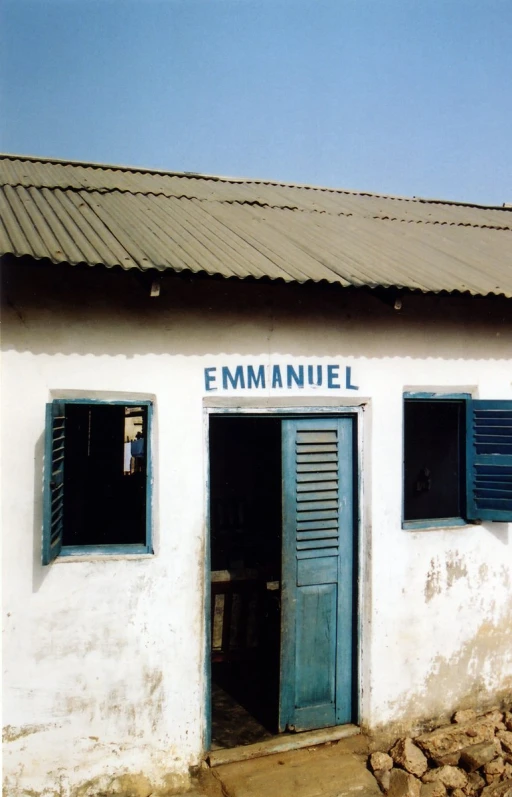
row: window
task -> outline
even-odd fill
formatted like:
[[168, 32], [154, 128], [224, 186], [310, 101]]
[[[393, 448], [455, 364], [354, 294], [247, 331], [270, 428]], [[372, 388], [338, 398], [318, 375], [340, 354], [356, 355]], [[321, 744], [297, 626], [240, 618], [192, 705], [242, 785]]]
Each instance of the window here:
[[404, 412], [404, 521], [416, 521], [424, 519], [456, 518], [463, 516], [465, 503], [465, 401], [425, 400], [405, 400]]
[[404, 402], [404, 417], [403, 524], [405, 528], [419, 528], [427, 526], [455, 525], [478, 520], [512, 521], [512, 401], [477, 401], [461, 397], [427, 398], [407, 397]]
[[60, 555], [81, 555], [91, 553], [151, 553], [150, 534], [150, 473], [151, 469], [150, 444], [151, 402], [98, 402], [56, 400], [47, 405], [45, 459], [43, 545], [43, 564], [48, 564]]

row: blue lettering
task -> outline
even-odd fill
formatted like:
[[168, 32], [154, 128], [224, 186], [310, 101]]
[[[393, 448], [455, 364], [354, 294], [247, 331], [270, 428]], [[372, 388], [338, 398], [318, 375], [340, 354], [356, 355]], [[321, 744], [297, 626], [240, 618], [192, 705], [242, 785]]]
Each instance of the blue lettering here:
[[239, 383], [240, 388], [245, 389], [245, 383], [243, 371], [243, 367], [240, 365], [235, 368], [235, 372], [234, 377], [231, 373], [228, 367], [222, 367], [222, 381], [224, 389], [228, 389], [228, 380], [231, 384], [231, 387], [236, 389]]
[[272, 372], [272, 388], [278, 387], [282, 389], [283, 385], [281, 373], [280, 366], [274, 364]]
[[317, 366], [317, 380], [318, 381], [314, 382], [314, 368], [312, 365], [308, 365], [308, 384], [314, 386], [318, 387], [322, 385], [322, 366], [320, 365]]
[[253, 366], [249, 365], [247, 369], [247, 384], [248, 388], [255, 387], [260, 387], [265, 388], [265, 370], [263, 365], [259, 366], [256, 373]]
[[304, 387], [304, 368], [302, 365], [298, 367], [298, 374], [295, 370], [292, 365], [287, 365], [287, 387], [291, 389], [293, 380], [296, 383], [297, 387]]
[[351, 383], [351, 367], [347, 366], [345, 370], [346, 370], [346, 389], [357, 390], [359, 390], [359, 387], [352, 384]]
[[327, 365], [327, 374], [328, 388], [333, 389], [340, 389], [340, 383], [333, 381], [339, 379], [339, 365]]
[[218, 389], [214, 385], [216, 381], [216, 367], [210, 367], [204, 369], [205, 386], [206, 391], [211, 391]]
[[[222, 367], [222, 383], [223, 389], [237, 389], [266, 388], [266, 370], [264, 365], [254, 366], [248, 364], [246, 376], [242, 364], [231, 369], [225, 366]], [[301, 365], [295, 367], [291, 365], [286, 365], [286, 385], [289, 389], [294, 387], [303, 388], [305, 383], [305, 366]], [[307, 382], [309, 386], [320, 387], [323, 383], [323, 365], [307, 365]], [[327, 367], [327, 388], [332, 389], [340, 389], [340, 365], [330, 363]], [[217, 367], [205, 367], [204, 371], [205, 391], [217, 391]], [[273, 365], [272, 370], [271, 385], [273, 389], [278, 388], [283, 388], [283, 374], [279, 365]], [[345, 389], [350, 390], [359, 390], [359, 386], [352, 383], [352, 370], [350, 366], [345, 366]]]

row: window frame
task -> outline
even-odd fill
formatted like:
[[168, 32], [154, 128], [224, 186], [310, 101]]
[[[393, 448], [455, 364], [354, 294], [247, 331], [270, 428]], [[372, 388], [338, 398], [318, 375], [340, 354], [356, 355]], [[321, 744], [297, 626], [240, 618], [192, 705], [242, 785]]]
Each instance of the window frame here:
[[[46, 566], [58, 560], [73, 559], [92, 556], [153, 555], [153, 509], [152, 505], [153, 491], [153, 457], [152, 453], [153, 431], [153, 417], [154, 401], [147, 399], [129, 399], [125, 400], [91, 399], [86, 397], [76, 398], [66, 398], [52, 397], [46, 408], [43, 484], [42, 562]], [[54, 406], [59, 404], [64, 405], [114, 405], [126, 407], [143, 407], [147, 408], [146, 475], [145, 544], [138, 543], [134, 544], [71, 545], [59, 547], [56, 554], [52, 556], [50, 547], [52, 487], [50, 481], [53, 456], [52, 439], [52, 411]]]
[[[442, 518], [429, 518], [413, 520], [405, 520], [404, 514], [405, 510], [405, 496], [404, 492], [405, 480], [405, 425], [404, 421], [405, 415], [404, 410], [406, 401], [458, 401], [465, 404], [465, 426], [463, 439], [460, 443], [461, 447], [466, 450], [468, 435], [468, 409], [472, 396], [468, 393], [413, 392], [405, 391], [402, 398], [402, 470], [401, 493], [401, 525], [403, 530], [421, 530], [470, 526], [475, 525], [475, 521], [468, 520], [465, 513], [457, 516]], [[460, 481], [467, 485], [468, 464], [466, 455], [464, 463], [464, 472], [459, 475]], [[467, 511], [467, 496], [464, 502]]]

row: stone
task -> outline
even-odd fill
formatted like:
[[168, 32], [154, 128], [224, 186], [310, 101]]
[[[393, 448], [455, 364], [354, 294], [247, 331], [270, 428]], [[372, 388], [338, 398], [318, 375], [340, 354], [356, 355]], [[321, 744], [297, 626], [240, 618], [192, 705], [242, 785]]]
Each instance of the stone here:
[[507, 752], [512, 754], [512, 731], [507, 731], [499, 730], [497, 733], [497, 737], [501, 743], [503, 749]]
[[484, 765], [483, 770], [486, 775], [502, 775], [505, 769], [505, 763], [503, 757], [499, 757]]
[[469, 772], [473, 772], [494, 759], [498, 752], [494, 740], [490, 742], [486, 742], [470, 746], [462, 750], [460, 754], [460, 765]]
[[481, 797], [512, 797], [512, 779], [498, 783], [494, 783], [485, 787], [481, 793]]
[[510, 762], [505, 762], [504, 767], [504, 779], [512, 779], [512, 763]]
[[444, 755], [432, 757], [434, 758], [432, 759], [437, 767], [446, 766], [444, 765], [456, 766], [459, 764], [461, 753], [459, 752], [455, 752]]
[[393, 768], [390, 773], [390, 784], [388, 792], [388, 797], [420, 797], [420, 793], [421, 785], [420, 781], [411, 774], [401, 769]]
[[378, 770], [375, 770], [373, 774], [380, 786], [383, 791], [386, 792], [389, 790], [391, 775], [391, 771], [387, 769], [382, 769]]
[[466, 786], [463, 790], [466, 795], [473, 795], [480, 791], [486, 784], [485, 779], [478, 772], [468, 773], [468, 782]]
[[495, 726], [503, 721], [503, 714], [499, 710], [495, 709], [484, 714], [480, 719], [489, 722]]
[[439, 781], [435, 781], [430, 783], [422, 783], [421, 788], [420, 797], [445, 797], [446, 793], [446, 788], [443, 783]]
[[473, 744], [492, 741], [494, 734], [494, 730], [492, 724], [483, 720], [478, 720], [474, 722], [455, 724], [439, 728], [431, 732], [422, 734], [415, 738], [416, 745], [420, 747], [427, 756], [433, 758], [460, 751]]
[[408, 772], [418, 777], [425, 773], [428, 767], [428, 763], [427, 759], [423, 753], [414, 743], [410, 738], [403, 738], [398, 740], [390, 751], [390, 755], [395, 763], [402, 767]]
[[449, 788], [462, 788], [466, 786], [468, 781], [466, 772], [456, 767], [448, 766], [441, 767], [429, 770], [423, 775], [422, 780], [425, 783], [439, 781]]
[[465, 710], [460, 710], [455, 713], [452, 718], [453, 722], [458, 724], [471, 722], [476, 719], [476, 712], [472, 709]]
[[373, 771], [380, 770], [390, 770], [393, 766], [393, 760], [389, 754], [381, 752], [374, 752], [370, 757], [370, 765]]
[[460, 788], [456, 788], [451, 791], [451, 797], [465, 797], [465, 793]]

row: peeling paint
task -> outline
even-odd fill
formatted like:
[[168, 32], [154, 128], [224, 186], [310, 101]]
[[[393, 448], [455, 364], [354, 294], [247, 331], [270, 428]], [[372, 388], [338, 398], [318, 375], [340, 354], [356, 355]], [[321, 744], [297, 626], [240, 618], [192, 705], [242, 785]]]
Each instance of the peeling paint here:
[[441, 569], [439, 564], [435, 559], [431, 559], [430, 564], [430, 568], [427, 575], [424, 591], [425, 599], [427, 603], [433, 599], [436, 595], [440, 594], [442, 590], [441, 581]]
[[[457, 551], [448, 551], [444, 558], [437, 556], [431, 559], [429, 569], [427, 573], [424, 590], [425, 601], [428, 603], [437, 595], [441, 595], [444, 589], [449, 589], [453, 587], [457, 581], [468, 578], [468, 567], [462, 555]], [[481, 581], [486, 579], [488, 571], [486, 567], [479, 569], [479, 576]]]
[[9, 725], [4, 726], [2, 733], [2, 742], [12, 742], [30, 735], [55, 727], [55, 724], [41, 724], [39, 725], [28, 725], [17, 727]]
[[406, 691], [389, 703], [391, 714], [396, 717], [396, 721], [404, 722], [440, 716], [459, 707], [467, 707], [482, 704], [500, 692], [512, 694], [512, 675], [504, 675], [509, 670], [512, 657], [512, 649], [510, 641], [512, 622], [512, 600], [510, 600], [506, 611], [498, 622], [485, 621], [480, 624], [476, 633], [459, 648], [456, 653], [448, 657], [438, 654], [432, 661], [430, 669], [423, 682], [415, 692]]
[[[180, 773], [168, 771], [177, 762], [171, 752], [168, 757], [161, 751], [158, 763], [159, 774], [154, 776], [142, 771], [125, 772], [116, 767], [114, 772], [111, 761], [104, 754], [95, 767], [99, 774], [92, 775], [92, 767], [63, 768], [46, 772], [46, 784], [41, 787], [32, 784], [33, 779], [30, 772], [30, 762], [4, 775], [4, 795], [10, 797], [166, 797], [177, 792], [181, 793], [188, 790], [190, 783], [190, 774], [188, 770]], [[156, 762], [148, 760], [147, 770], [153, 770]]]
[[446, 569], [446, 579], [448, 588], [452, 587], [455, 582], [463, 578], [467, 578], [468, 572], [467, 567], [458, 552], [448, 552], [445, 565]]

